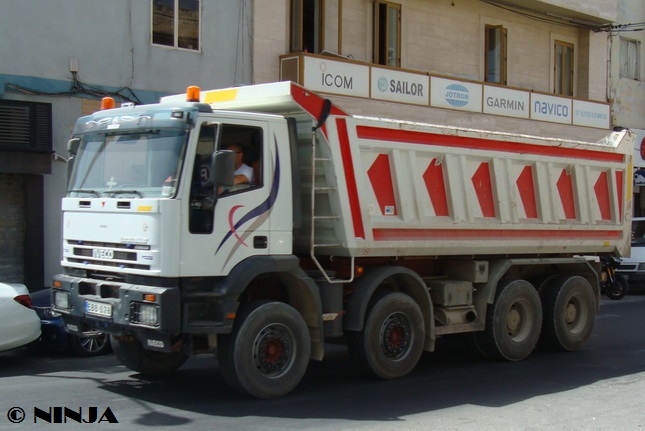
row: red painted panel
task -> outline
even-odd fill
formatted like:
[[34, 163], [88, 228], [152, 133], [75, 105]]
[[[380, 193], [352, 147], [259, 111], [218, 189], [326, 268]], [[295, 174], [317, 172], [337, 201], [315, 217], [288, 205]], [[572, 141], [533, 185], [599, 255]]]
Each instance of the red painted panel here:
[[368, 126], [357, 126], [357, 133], [359, 138], [376, 140], [451, 147], [493, 151], [499, 151], [520, 154], [530, 154], [557, 157], [561, 157], [623, 163], [625, 155], [616, 153], [610, 153], [598, 151], [559, 147], [560, 146], [530, 144], [515, 142], [510, 142], [450, 135], [383, 128]]
[[495, 217], [495, 205], [491, 179], [489, 165], [487, 162], [482, 162], [479, 167], [471, 179], [484, 217]]
[[538, 218], [537, 205], [536, 201], [535, 188], [533, 176], [533, 170], [532, 166], [525, 166], [518, 178], [516, 182], [520, 196], [527, 218], [532, 219]]
[[374, 239], [378, 241], [419, 240], [419, 239], [442, 240], [447, 239], [469, 241], [502, 239], [524, 241], [528, 239], [596, 239], [601, 240], [622, 238], [623, 232], [619, 230], [568, 230], [552, 229], [548, 230], [506, 229], [374, 229]]
[[345, 118], [337, 118], [336, 122], [338, 130], [339, 139], [341, 154], [345, 175], [351, 215], [354, 228], [354, 237], [365, 238], [364, 228], [359, 202], [356, 178], [351, 152], [348, 132]]
[[423, 178], [427, 188], [436, 216], [448, 216], [449, 214], [448, 204], [442, 165], [438, 163], [437, 159], [433, 159], [424, 173]]
[[571, 175], [567, 174], [566, 170], [563, 170], [557, 182], [557, 187], [563, 207], [566, 219], [576, 219], [575, 203], [574, 198], [573, 187]]
[[[314, 118], [318, 119], [322, 110], [324, 103], [324, 99], [318, 95], [292, 82], [291, 87], [291, 93], [294, 100], [305, 110], [311, 114]], [[347, 116], [346, 112], [334, 105], [333, 104], [330, 112], [332, 115]]]
[[620, 220], [622, 223], [623, 217], [624, 189], [624, 171], [616, 171], [615, 176], [616, 176], [617, 192], [618, 199], [619, 215]]
[[611, 218], [610, 198], [608, 181], [606, 172], [602, 172], [599, 177], [594, 186], [594, 191], [596, 195], [602, 220], [610, 220]]
[[[381, 214], [386, 215], [396, 215], [397, 213], [391, 172], [389, 158], [388, 154], [379, 154], [374, 162], [370, 167], [367, 172], [378, 202]], [[391, 207], [394, 212], [386, 212], [385, 207]]]

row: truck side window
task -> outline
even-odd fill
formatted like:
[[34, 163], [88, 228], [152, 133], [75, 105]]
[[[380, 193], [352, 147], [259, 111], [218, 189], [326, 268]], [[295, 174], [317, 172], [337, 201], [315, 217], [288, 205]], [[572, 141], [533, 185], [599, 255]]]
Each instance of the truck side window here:
[[191, 189], [189, 203], [189, 229], [190, 233], [205, 234], [213, 233], [214, 203], [214, 191], [213, 187], [206, 187], [205, 182], [212, 173], [210, 171], [211, 159], [215, 146], [215, 141], [217, 134], [217, 125], [209, 125], [205, 124], [201, 126], [191, 181]]
[[235, 179], [233, 186], [224, 191], [223, 195], [229, 194], [262, 186], [262, 146], [263, 134], [261, 128], [248, 126], [226, 124], [222, 126], [222, 133], [219, 148], [226, 149], [236, 152]]

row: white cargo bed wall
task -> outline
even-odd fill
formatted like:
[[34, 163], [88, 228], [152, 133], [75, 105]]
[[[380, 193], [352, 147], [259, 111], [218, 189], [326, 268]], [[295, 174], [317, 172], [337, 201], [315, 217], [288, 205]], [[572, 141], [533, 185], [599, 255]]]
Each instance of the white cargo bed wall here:
[[348, 236], [339, 240], [348, 247], [321, 249], [319, 254], [364, 256], [463, 255], [574, 253], [579, 254], [616, 251], [622, 254], [629, 248], [629, 223], [622, 223], [631, 213], [628, 167], [631, 135], [627, 132], [615, 133], [607, 140], [597, 144], [550, 140], [533, 137], [356, 117], [331, 117], [325, 127], [333, 155], [342, 215], [340, 222]]

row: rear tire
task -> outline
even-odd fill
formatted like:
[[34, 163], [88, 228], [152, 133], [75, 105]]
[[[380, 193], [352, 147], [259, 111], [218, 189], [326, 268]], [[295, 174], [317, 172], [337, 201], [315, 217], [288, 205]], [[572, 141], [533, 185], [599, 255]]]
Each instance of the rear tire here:
[[363, 369], [368, 369], [377, 376], [386, 380], [402, 377], [410, 373], [416, 366], [422, 354], [425, 337], [425, 328], [423, 315], [417, 303], [407, 294], [397, 293], [386, 293], [377, 298], [368, 313], [363, 331], [348, 333], [348, 345], [350, 357]]
[[498, 286], [494, 302], [488, 306], [485, 331], [474, 333], [473, 337], [477, 348], [484, 356], [492, 358], [499, 358], [511, 361], [519, 361], [528, 356], [534, 349], [539, 338], [542, 321], [542, 309], [539, 295], [533, 285], [524, 280], [513, 280], [502, 282]]
[[545, 347], [559, 350], [572, 351], [577, 350], [584, 346], [590, 337], [594, 326], [597, 307], [595, 296], [591, 285], [585, 278], [578, 276], [560, 276], [553, 279], [545, 286], [542, 297], [544, 312], [544, 320], [540, 344]]
[[132, 370], [146, 375], [155, 376], [162, 376], [170, 374], [180, 367], [187, 360], [187, 356], [183, 353], [179, 352], [163, 352], [147, 350], [143, 348], [140, 342], [136, 341], [131, 341], [127, 342], [116, 338], [112, 336], [111, 341], [112, 348], [115, 354], [122, 364]]
[[309, 332], [306, 323], [298, 311], [288, 304], [278, 302], [256, 301], [241, 306], [232, 333], [228, 335], [220, 336], [218, 340], [218, 355], [220, 367], [224, 379], [234, 390], [262, 399], [275, 398], [288, 394], [298, 385], [305, 373], [309, 363], [311, 346]]

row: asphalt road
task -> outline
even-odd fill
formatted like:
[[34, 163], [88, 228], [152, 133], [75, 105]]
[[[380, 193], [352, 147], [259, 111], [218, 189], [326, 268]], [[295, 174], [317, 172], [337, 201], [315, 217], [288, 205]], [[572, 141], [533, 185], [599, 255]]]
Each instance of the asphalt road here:
[[[645, 294], [616, 301], [603, 300], [592, 339], [582, 351], [563, 353], [538, 350], [526, 360], [516, 363], [486, 360], [467, 349], [459, 338], [440, 340], [437, 352], [425, 354], [414, 374], [398, 381], [378, 381], [360, 374], [350, 364], [345, 347], [332, 345], [323, 363], [312, 362], [303, 382], [291, 395], [280, 399], [260, 401], [247, 398], [230, 391], [218, 373], [216, 359], [207, 356], [192, 358], [173, 376], [162, 380], [144, 378], [120, 365], [114, 356], [85, 359], [69, 355], [36, 353], [26, 348], [0, 354], [0, 430], [71, 429], [145, 430], [154, 427], [172, 427], [182, 430], [567, 430], [645, 430]], [[80, 424], [68, 419], [66, 424], [49, 423], [34, 416], [37, 410], [50, 414], [55, 422], [57, 407], [73, 409], [89, 422], [93, 406], [97, 413], [96, 422]]]

